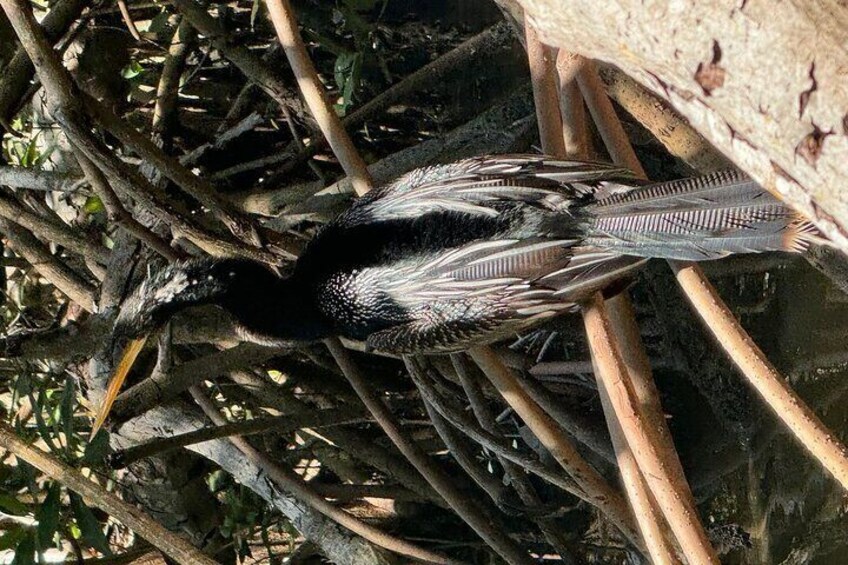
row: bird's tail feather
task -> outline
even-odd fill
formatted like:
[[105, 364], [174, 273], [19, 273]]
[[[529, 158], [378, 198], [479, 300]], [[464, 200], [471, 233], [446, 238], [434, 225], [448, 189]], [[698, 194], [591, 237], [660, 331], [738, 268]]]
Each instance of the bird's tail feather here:
[[694, 178], [641, 186], [604, 196], [587, 207], [588, 233], [586, 244], [627, 255], [696, 261], [720, 258], [733, 253], [753, 253], [767, 251], [782, 251], [799, 252], [822, 239], [818, 231], [813, 225], [747, 177], [735, 171], [726, 171]]

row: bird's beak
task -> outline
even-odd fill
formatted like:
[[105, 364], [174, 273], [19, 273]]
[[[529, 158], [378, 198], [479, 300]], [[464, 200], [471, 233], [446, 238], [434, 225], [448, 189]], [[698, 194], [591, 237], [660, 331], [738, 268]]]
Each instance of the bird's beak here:
[[92, 428], [91, 437], [93, 438], [98, 432], [106, 420], [109, 414], [113, 404], [121, 389], [123, 384], [135, 361], [147, 340], [147, 336], [130, 341], [124, 352], [112, 378], [109, 383], [101, 405], [97, 414]]

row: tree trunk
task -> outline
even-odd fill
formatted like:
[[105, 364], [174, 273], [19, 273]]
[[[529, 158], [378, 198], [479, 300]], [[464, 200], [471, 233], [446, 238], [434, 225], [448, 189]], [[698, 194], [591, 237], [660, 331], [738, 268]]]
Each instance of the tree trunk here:
[[779, 3], [766, 0], [719, 0], [711, 3], [694, 0], [620, 0], [599, 3], [593, 0], [519, 0], [547, 43], [615, 64], [635, 79], [670, 102], [705, 137], [756, 180], [814, 221], [817, 226], [843, 250], [848, 250], [848, 140], [848, 10], [841, 0], [787, 0]]

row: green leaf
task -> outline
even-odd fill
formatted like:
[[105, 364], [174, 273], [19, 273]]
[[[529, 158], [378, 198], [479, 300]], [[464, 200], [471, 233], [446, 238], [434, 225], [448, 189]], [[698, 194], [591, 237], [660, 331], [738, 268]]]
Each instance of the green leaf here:
[[377, 4], [378, 0], [344, 0], [344, 4], [349, 8], [353, 10], [360, 11], [369, 11], [373, 9]]
[[27, 532], [27, 533], [16, 546], [14, 558], [12, 562], [13, 565], [31, 565], [35, 563], [35, 540], [33, 532]]
[[90, 510], [85, 504], [80, 496], [73, 492], [70, 492], [70, 498], [71, 508], [73, 512], [82, 537], [82, 540], [90, 546], [106, 556], [111, 556], [112, 552], [109, 546], [101, 525]]
[[144, 69], [138, 61], [132, 60], [130, 64], [123, 68], [121, 72], [122, 77], [129, 80], [135, 78], [144, 72]]
[[53, 544], [53, 537], [58, 528], [60, 516], [60, 497], [61, 489], [58, 483], [52, 482], [49, 487], [46, 497], [36, 513], [36, 518], [38, 522], [37, 531], [37, 537], [41, 548], [47, 548]]
[[15, 497], [4, 493], [0, 493], [0, 510], [8, 514], [16, 516], [23, 516], [29, 514], [29, 508]]
[[100, 198], [95, 195], [90, 195], [86, 200], [83, 207], [84, 211], [89, 214], [94, 214], [102, 212], [106, 209], [105, 208]]

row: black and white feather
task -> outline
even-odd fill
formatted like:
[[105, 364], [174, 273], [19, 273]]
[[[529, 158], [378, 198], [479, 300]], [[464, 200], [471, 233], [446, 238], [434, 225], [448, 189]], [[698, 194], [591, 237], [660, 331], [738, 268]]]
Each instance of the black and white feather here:
[[366, 341], [372, 348], [403, 353], [450, 352], [503, 337], [575, 308], [591, 294], [626, 276], [651, 257], [707, 261], [730, 254], [774, 250], [799, 251], [819, 237], [811, 225], [750, 180], [733, 171], [657, 185], [640, 181], [625, 169], [604, 163], [558, 160], [534, 154], [480, 157], [416, 170], [358, 200], [349, 210], [328, 224], [307, 246], [289, 279], [282, 279], [255, 264], [239, 260], [177, 267], [166, 282], [161, 276], [143, 288], [145, 309], [172, 311], [193, 301], [219, 303], [237, 316], [247, 335], [269, 342], [340, 335]]

